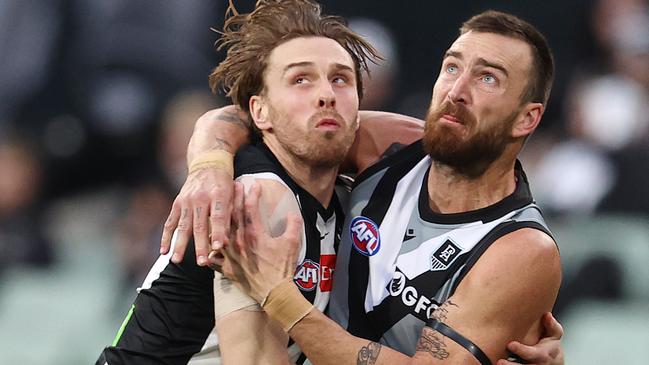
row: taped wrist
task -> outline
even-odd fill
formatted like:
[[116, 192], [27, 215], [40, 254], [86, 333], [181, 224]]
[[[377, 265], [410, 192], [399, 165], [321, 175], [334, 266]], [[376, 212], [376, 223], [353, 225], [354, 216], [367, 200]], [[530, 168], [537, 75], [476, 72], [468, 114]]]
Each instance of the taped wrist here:
[[191, 174], [196, 171], [208, 168], [216, 168], [227, 171], [231, 177], [234, 173], [233, 164], [233, 155], [225, 150], [215, 150], [206, 152], [200, 154], [189, 163], [188, 174]]
[[287, 281], [272, 289], [262, 304], [263, 308], [270, 317], [278, 321], [281, 325], [286, 333], [298, 322], [302, 319], [313, 309], [313, 305], [305, 299], [296, 286], [291, 281]]

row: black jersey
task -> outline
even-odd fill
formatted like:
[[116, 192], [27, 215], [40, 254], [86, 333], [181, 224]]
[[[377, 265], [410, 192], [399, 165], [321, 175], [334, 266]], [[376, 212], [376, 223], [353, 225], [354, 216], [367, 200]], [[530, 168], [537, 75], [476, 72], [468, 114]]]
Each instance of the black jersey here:
[[517, 162], [515, 171], [517, 182], [514, 193], [494, 205], [470, 212], [454, 214], [437, 214], [429, 208], [427, 180], [431, 159], [424, 153], [420, 140], [372, 166], [357, 178], [350, 200], [350, 209], [344, 228], [338, 258], [336, 280], [329, 308], [329, 316], [354, 335], [382, 343], [405, 354], [413, 355], [422, 329], [433, 310], [450, 297], [467, 273], [495, 240], [512, 231], [526, 227], [536, 228], [549, 234], [538, 207], [534, 203], [521, 165]]
[[[175, 264], [170, 261], [170, 254], [160, 256], [138, 291], [138, 295], [113, 344], [105, 348], [97, 361], [96, 365], [137, 364], [174, 364], [209, 365], [220, 364], [220, 353], [215, 326], [213, 290], [214, 273], [211, 269], [196, 266], [194, 244], [190, 242], [182, 264]], [[336, 253], [343, 221], [343, 214], [335, 193], [328, 208], [324, 208], [314, 197], [295, 183], [265, 145], [244, 147], [235, 157], [235, 175], [239, 177], [250, 176], [260, 179], [271, 179], [280, 182], [292, 191], [300, 208], [303, 220], [303, 245], [298, 259], [294, 281], [306, 298], [323, 312], [327, 308], [332, 282], [332, 275], [336, 261]], [[304, 357], [297, 346], [291, 342], [288, 351], [292, 360], [302, 364]]]

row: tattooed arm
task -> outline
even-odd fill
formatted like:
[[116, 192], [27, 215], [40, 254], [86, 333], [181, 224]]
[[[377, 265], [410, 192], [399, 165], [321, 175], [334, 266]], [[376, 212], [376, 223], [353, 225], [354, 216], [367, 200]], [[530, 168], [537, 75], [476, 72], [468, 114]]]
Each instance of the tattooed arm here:
[[[561, 277], [558, 250], [550, 237], [538, 230], [524, 228], [508, 234], [495, 241], [485, 252], [461, 282], [453, 295], [433, 313], [433, 319], [463, 336], [484, 352], [491, 363], [506, 356], [506, 344], [513, 339], [526, 344], [536, 344], [543, 335], [542, 315], [551, 309], [557, 294]], [[335, 365], [352, 363], [363, 364], [479, 364], [477, 358], [458, 342], [442, 327], [423, 327], [415, 355], [410, 357], [374, 342], [351, 335], [333, 321], [318, 311], [312, 310], [291, 326], [288, 333], [313, 363]], [[282, 237], [274, 238], [263, 232], [260, 225], [255, 201], [259, 196], [253, 188], [250, 197], [246, 196], [246, 243], [236, 245], [246, 247], [247, 260], [236, 253], [228, 255], [245, 274], [237, 276], [251, 296], [263, 304], [269, 317], [280, 320], [289, 316], [281, 309], [286, 307], [274, 303], [293, 303], [290, 307], [304, 300], [292, 283], [292, 274], [276, 270], [295, 261], [287, 252], [294, 250], [295, 243]], [[286, 281], [295, 291], [286, 291]]]
[[[177, 227], [177, 238], [174, 244], [172, 262], [180, 262], [190, 238], [193, 233], [197, 263], [202, 266], [207, 264], [207, 255], [211, 248], [215, 249], [228, 242], [232, 195], [232, 180], [221, 168], [207, 168], [196, 171], [189, 175], [174, 203], [163, 230], [160, 253], [164, 254], [169, 251], [173, 234]], [[409, 144], [422, 137], [423, 121], [400, 114], [372, 111], [359, 111], [360, 123], [355, 140], [341, 169], [347, 172], [360, 172], [378, 160], [393, 143]], [[224, 150], [233, 154], [244, 144], [248, 142], [252, 126], [247, 114], [234, 106], [228, 106], [205, 113], [197, 122], [188, 147], [187, 156], [188, 164], [201, 154], [215, 150]]]
[[227, 151], [234, 154], [241, 146], [247, 143], [250, 134], [251, 124], [246, 113], [234, 106], [227, 106], [221, 108], [209, 111], [199, 118], [196, 123], [193, 134], [188, 145], [187, 158], [188, 164], [199, 154], [211, 150], [219, 149]]
[[[181, 261], [190, 238], [193, 233], [197, 263], [202, 266], [207, 264], [207, 255], [213, 242], [225, 243], [228, 239], [232, 198], [232, 177], [221, 168], [208, 168], [195, 171], [188, 175], [187, 179], [175, 200], [163, 230], [160, 252], [165, 255], [170, 249], [173, 234], [177, 227], [177, 236], [173, 249], [172, 261], [177, 263]], [[215, 150], [224, 150], [233, 154], [249, 140], [250, 124], [246, 113], [233, 106], [227, 106], [222, 108], [209, 111], [197, 120], [187, 151], [188, 164], [199, 154]]]

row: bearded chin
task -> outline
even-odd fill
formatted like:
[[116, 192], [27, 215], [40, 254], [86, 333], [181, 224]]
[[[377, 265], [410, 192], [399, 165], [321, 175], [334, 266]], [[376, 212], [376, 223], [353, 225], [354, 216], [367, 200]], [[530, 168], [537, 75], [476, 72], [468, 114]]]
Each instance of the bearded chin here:
[[514, 117], [510, 118], [504, 123], [499, 123], [490, 129], [471, 133], [466, 137], [459, 134], [456, 128], [439, 123], [439, 118], [435, 119], [436, 115], [430, 115], [426, 122], [423, 141], [424, 150], [436, 163], [440, 163], [451, 168], [457, 173], [465, 176], [471, 180], [482, 176], [492, 163], [501, 156], [511, 139], [509, 134]]

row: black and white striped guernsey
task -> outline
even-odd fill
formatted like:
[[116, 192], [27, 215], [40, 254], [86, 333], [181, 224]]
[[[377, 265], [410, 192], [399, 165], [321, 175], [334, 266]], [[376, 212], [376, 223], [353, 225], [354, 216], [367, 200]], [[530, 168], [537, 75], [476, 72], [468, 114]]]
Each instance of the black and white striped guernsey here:
[[[154, 265], [138, 292], [134, 305], [112, 346], [106, 347], [97, 361], [96, 365], [136, 364], [140, 365], [167, 364], [213, 365], [221, 363], [217, 336], [214, 324], [214, 311], [213, 288], [214, 272], [210, 269], [196, 266], [195, 259], [194, 242], [189, 242], [183, 263], [176, 265], [171, 262], [169, 254], [161, 256]], [[304, 222], [303, 237], [307, 244], [302, 247], [293, 280], [306, 298], [322, 311], [327, 307], [332, 284], [332, 275], [336, 261], [336, 251], [340, 238], [343, 216], [340, 204], [335, 193], [328, 208], [324, 208], [314, 197], [294, 182], [265, 145], [243, 147], [235, 157], [235, 175], [239, 177], [250, 175], [256, 178], [278, 180], [292, 191], [300, 207]], [[290, 342], [288, 350], [291, 360], [301, 364], [306, 360], [295, 343]]]
[[343, 229], [341, 244], [338, 254], [337, 270], [328, 315], [354, 335], [381, 343], [408, 355], [413, 355], [422, 329], [433, 310], [451, 296], [464, 277], [490, 245], [505, 234], [526, 227], [534, 228], [550, 234], [538, 207], [533, 201], [525, 175], [518, 161], [515, 170], [517, 181], [515, 192], [494, 205], [470, 212], [454, 214], [436, 214], [429, 208], [427, 181], [431, 161], [422, 148], [422, 142], [418, 141], [366, 170], [357, 179], [351, 196], [347, 219]]

